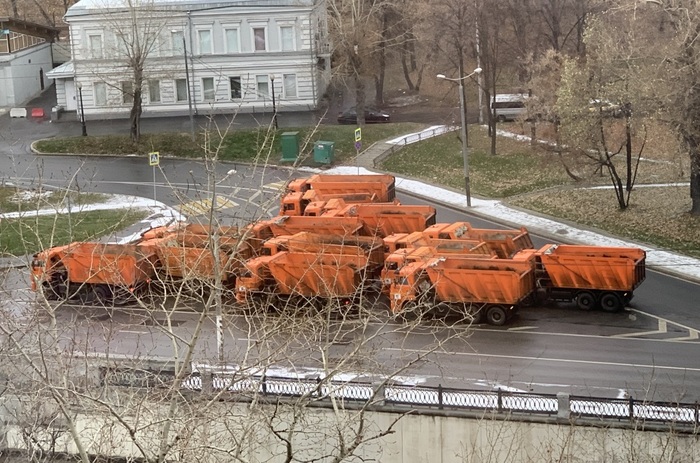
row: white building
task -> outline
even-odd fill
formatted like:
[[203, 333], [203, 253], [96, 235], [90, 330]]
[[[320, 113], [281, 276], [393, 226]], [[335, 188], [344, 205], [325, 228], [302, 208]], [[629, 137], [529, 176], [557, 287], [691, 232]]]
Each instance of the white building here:
[[20, 106], [43, 91], [51, 83], [46, 74], [53, 68], [51, 47], [51, 43], [58, 33], [57, 29], [12, 18], [0, 17], [0, 108]]
[[145, 53], [143, 97], [143, 116], [187, 115], [191, 109], [196, 114], [247, 112], [272, 112], [273, 100], [277, 111], [314, 110], [324, 92], [331, 73], [324, 0], [131, 0], [138, 8], [127, 9], [125, 0], [81, 0], [69, 9], [64, 19], [69, 24], [72, 60], [50, 72], [48, 77], [56, 79], [57, 104], [67, 111], [78, 110], [81, 93], [86, 118], [128, 117], [134, 97], [134, 54]]

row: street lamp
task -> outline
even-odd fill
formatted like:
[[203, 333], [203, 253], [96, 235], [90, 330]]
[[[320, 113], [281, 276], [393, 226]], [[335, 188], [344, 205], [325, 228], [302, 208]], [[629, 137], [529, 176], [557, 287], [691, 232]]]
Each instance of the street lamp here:
[[277, 115], [276, 108], [275, 91], [274, 82], [275, 78], [274, 74], [270, 74], [271, 88], [272, 96], [273, 118], [273, 122], [275, 129], [278, 129]]
[[467, 145], [467, 124], [465, 112], [466, 105], [464, 93], [463, 81], [475, 74], [479, 74], [483, 71], [479, 66], [466, 76], [455, 78], [448, 78], [443, 74], [439, 74], [435, 77], [442, 79], [458, 83], [459, 87], [460, 101], [462, 148], [464, 170], [465, 190], [467, 205], [467, 207], [471, 207], [470, 181], [469, 170], [469, 153]]
[[87, 132], [85, 119], [83, 102], [82, 87], [82, 83], [78, 81], [77, 85], [79, 93], [80, 116], [81, 123], [82, 129], [82, 136], [87, 136]]

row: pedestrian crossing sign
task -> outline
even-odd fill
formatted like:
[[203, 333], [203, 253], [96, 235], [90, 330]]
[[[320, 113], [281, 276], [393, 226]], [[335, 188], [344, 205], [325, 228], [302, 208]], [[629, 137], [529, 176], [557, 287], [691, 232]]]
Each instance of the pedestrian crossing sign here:
[[159, 152], [150, 152], [149, 155], [149, 165], [152, 166], [158, 166], [159, 164]]

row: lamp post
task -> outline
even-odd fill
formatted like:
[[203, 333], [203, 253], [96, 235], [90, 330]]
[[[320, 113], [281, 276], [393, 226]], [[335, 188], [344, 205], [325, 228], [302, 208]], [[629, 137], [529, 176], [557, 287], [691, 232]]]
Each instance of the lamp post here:
[[273, 117], [273, 122], [275, 129], [278, 129], [277, 115], [276, 108], [275, 89], [274, 84], [275, 78], [274, 74], [270, 74], [271, 88], [272, 97]]
[[[188, 65], [187, 54], [187, 49], [185, 36], [183, 31], [182, 38], [183, 53], [184, 59], [186, 80], [185, 78], [187, 89], [188, 113], [189, 117], [191, 133], [191, 138], [194, 142], [196, 138], [195, 133], [195, 129], [192, 106], [192, 100], [190, 88], [190, 77]], [[179, 33], [180, 31], [176, 30], [172, 30], [171, 33]]]
[[82, 129], [82, 136], [87, 136], [87, 132], [85, 119], [83, 102], [82, 87], [82, 83], [78, 81], [77, 85], [79, 93], [80, 116], [81, 123]]
[[437, 78], [446, 80], [458, 83], [459, 87], [460, 99], [461, 127], [462, 147], [464, 174], [466, 202], [467, 200], [467, 207], [471, 207], [470, 181], [469, 168], [469, 153], [467, 145], [467, 123], [465, 113], [465, 109], [466, 105], [464, 93], [463, 81], [475, 74], [480, 74], [483, 70], [479, 67], [478, 67], [468, 75], [456, 78], [449, 78], [442, 74], [438, 74]]

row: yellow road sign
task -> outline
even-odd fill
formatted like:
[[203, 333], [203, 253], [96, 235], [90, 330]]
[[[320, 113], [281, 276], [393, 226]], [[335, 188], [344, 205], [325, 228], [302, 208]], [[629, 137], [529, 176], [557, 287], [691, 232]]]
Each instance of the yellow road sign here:
[[361, 128], [357, 128], [356, 130], [355, 128], [355, 142], [357, 142], [361, 141]]
[[149, 155], [149, 165], [152, 166], [158, 166], [159, 164], [159, 152], [150, 152]]

